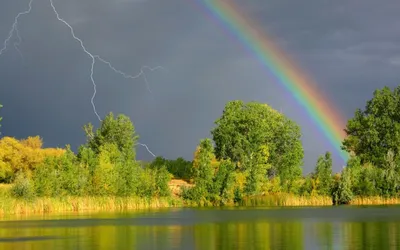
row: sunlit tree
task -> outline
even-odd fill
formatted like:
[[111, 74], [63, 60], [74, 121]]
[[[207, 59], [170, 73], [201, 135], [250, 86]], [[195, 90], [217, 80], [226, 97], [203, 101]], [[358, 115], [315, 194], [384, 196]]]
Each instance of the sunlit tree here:
[[220, 118], [215, 121], [216, 126], [212, 131], [213, 139], [215, 143], [215, 153], [218, 160], [229, 159], [235, 164], [238, 169], [244, 170], [255, 164], [249, 158], [264, 147], [268, 148], [268, 155], [264, 164], [270, 164], [269, 173], [270, 177], [279, 176], [283, 185], [289, 190], [293, 181], [297, 178], [301, 176], [301, 166], [304, 153], [300, 138], [301, 137], [300, 128], [297, 124], [269, 106], [265, 104], [254, 102], [245, 103], [241, 101], [232, 101], [227, 103]]
[[369, 162], [378, 167], [383, 167], [388, 150], [392, 150], [394, 161], [400, 162], [400, 85], [393, 90], [387, 87], [375, 91], [372, 99], [368, 101], [364, 110], [357, 109], [353, 118], [348, 121], [345, 129], [347, 136], [343, 142], [343, 149], [353, 153], [360, 158], [362, 164]]

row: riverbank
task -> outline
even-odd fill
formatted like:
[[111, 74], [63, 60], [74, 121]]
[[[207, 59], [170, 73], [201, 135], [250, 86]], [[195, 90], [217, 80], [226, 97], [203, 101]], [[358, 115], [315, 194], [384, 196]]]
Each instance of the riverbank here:
[[27, 200], [3, 197], [0, 199], [0, 216], [11, 215], [24, 215], [48, 213], [80, 212], [120, 211], [133, 210], [152, 208], [180, 207], [184, 205], [180, 200], [172, 198], [159, 198], [149, 199], [133, 197], [74, 197], [52, 198], [35, 198], [31, 200]]
[[[184, 201], [180, 196], [180, 188], [193, 186], [185, 182], [174, 180], [169, 183], [172, 196], [167, 198], [151, 198], [125, 197], [92, 196], [78, 197], [69, 196], [65, 197], [36, 197], [29, 199], [18, 199], [11, 196], [10, 191], [11, 185], [0, 185], [0, 217], [11, 215], [26, 215], [41, 214], [60, 213], [79, 212], [126, 211], [132, 210], [166, 208], [177, 207], [214, 206], [211, 204], [196, 204]], [[241, 202], [234, 204], [227, 204], [224, 206], [242, 206], [246, 207], [263, 206], [277, 207], [294, 206], [333, 206], [331, 197], [327, 196], [297, 196], [292, 194], [282, 193], [270, 194], [261, 196], [245, 197]], [[400, 198], [368, 197], [354, 197], [349, 205], [391, 205], [400, 204]]]
[[[0, 217], [4, 217], [10, 215], [23, 215], [46, 214], [56, 213], [83, 212], [101, 212], [106, 211], [110, 212], [127, 211], [131, 211], [143, 209], [151, 209], [180, 207], [193, 207], [198, 205], [186, 202], [179, 197], [163, 198], [154, 198], [150, 199], [134, 197], [77, 197], [47, 198], [41, 197], [28, 200], [12, 198], [13, 197], [0, 197]], [[265, 196], [251, 197], [246, 197], [240, 203], [227, 205], [228, 206], [241, 206], [245, 207], [266, 206], [273, 207], [308, 206], [332, 206], [333, 204], [330, 197], [318, 196], [297, 196], [290, 194], [274, 194]], [[400, 199], [396, 198], [370, 197], [357, 197], [352, 200], [350, 205], [391, 205], [400, 204]]]
[[350, 205], [396, 205], [400, 204], [400, 198], [389, 198], [381, 197], [377, 196], [379, 197], [355, 197], [355, 198], [351, 200]]

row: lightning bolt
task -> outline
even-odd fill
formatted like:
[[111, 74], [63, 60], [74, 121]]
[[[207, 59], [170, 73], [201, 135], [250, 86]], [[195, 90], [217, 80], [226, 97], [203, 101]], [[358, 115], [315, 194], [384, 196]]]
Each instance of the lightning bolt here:
[[138, 143], [136, 144], [139, 145], [140, 145], [146, 148], [149, 153], [154, 157], [156, 157], [156, 155], [152, 152], [150, 150], [146, 144]]
[[32, 4], [33, 0], [30, 0], [28, 10], [18, 13], [14, 20], [14, 22], [8, 36], [4, 42], [4, 44], [2, 48], [0, 50], [0, 56], [7, 50], [7, 46], [9, 42], [13, 36], [14, 32], [16, 32], [18, 39], [18, 43], [14, 43], [14, 46], [18, 52], [22, 55], [19, 49], [18, 48], [19, 43], [20, 45], [21, 39], [21, 38], [19, 34], [18, 25], [18, 19], [22, 16], [30, 13], [32, 9]]
[[[93, 109], [94, 113], [101, 123], [102, 120], [99, 114], [98, 114], [94, 100], [96, 96], [97, 92], [97, 86], [94, 79], [94, 67], [97, 60], [105, 64], [114, 72], [122, 76], [127, 79], [134, 79], [138, 78], [142, 76], [145, 82], [148, 91], [152, 93], [144, 70], [147, 69], [153, 71], [160, 69], [164, 69], [163, 67], [159, 66], [152, 68], [148, 66], [143, 66], [138, 74], [134, 75], [130, 75], [116, 68], [108, 61], [99, 56], [88, 51], [83, 42], [80, 38], [76, 36], [73, 28], [68, 22], [61, 18], [54, 4], [53, 0], [49, 0], [50, 5], [57, 19], [69, 28], [71, 36], [78, 42], [80, 46], [83, 51], [91, 60], [90, 75], [90, 79], [93, 86], [93, 94], [91, 98], [91, 102]], [[4, 42], [2, 49], [0, 49], [0, 57], [7, 49], [8, 44], [15, 33], [18, 39], [18, 41], [14, 43], [14, 47], [23, 58], [22, 54], [18, 47], [22, 40], [18, 28], [18, 21], [21, 16], [31, 13], [33, 0], [30, 0], [28, 10], [18, 13], [14, 20], [14, 22], [8, 36]], [[156, 156], [149, 148], [146, 144], [140, 143], [138, 141], [137, 145], [140, 145], [146, 148], [147, 151], [154, 157]]]

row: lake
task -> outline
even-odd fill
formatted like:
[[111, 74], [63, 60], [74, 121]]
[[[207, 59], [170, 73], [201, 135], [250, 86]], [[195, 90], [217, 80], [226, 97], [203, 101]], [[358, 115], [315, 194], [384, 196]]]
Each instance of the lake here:
[[351, 250], [364, 249], [400, 249], [400, 207], [394, 206], [359, 207], [351, 206], [340, 206], [342, 207], [280, 208], [218, 208], [196, 209], [188, 208], [139, 211], [127, 213], [106, 213], [86, 215], [73, 214], [60, 216], [51, 215], [26, 217], [17, 219], [9, 218], [0, 222], [0, 250], [25, 249], [35, 250], [78, 249], [84, 250], [99, 249], [159, 249], [163, 250], [172, 249], [239, 249], [248, 250], [271, 249], [275, 250], [284, 249], [294, 250], [299, 249], [347, 249]]

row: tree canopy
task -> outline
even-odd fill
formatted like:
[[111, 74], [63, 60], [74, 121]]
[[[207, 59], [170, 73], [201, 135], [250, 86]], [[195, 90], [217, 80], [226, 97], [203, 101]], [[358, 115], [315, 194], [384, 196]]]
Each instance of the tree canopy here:
[[392, 150], [396, 161], [399, 161], [400, 143], [400, 86], [392, 90], [387, 87], [375, 91], [372, 99], [367, 102], [365, 110], [357, 109], [353, 118], [348, 121], [346, 128], [347, 137], [343, 142], [343, 149], [356, 155], [360, 158], [362, 163], [370, 162], [379, 167], [383, 165], [386, 156], [389, 150]]
[[29, 137], [23, 140], [18, 140], [14, 138], [10, 137], [3, 137], [0, 141], [0, 181], [9, 181], [13, 176], [13, 175], [19, 171], [30, 172], [35, 169], [37, 165], [41, 164], [47, 157], [57, 157], [61, 156], [65, 153], [65, 149], [53, 148], [42, 148], [42, 139], [38, 136], [33, 137]]
[[100, 151], [101, 146], [108, 144], [114, 144], [123, 155], [131, 159], [135, 159], [135, 154], [134, 147], [136, 144], [139, 137], [136, 133], [134, 126], [129, 117], [121, 114], [114, 118], [113, 113], [109, 113], [102, 122], [100, 128], [93, 132], [93, 125], [90, 123], [84, 126], [84, 128], [87, 138], [87, 144], [90, 149], [92, 149], [97, 155]]
[[304, 153], [300, 138], [301, 136], [300, 128], [297, 124], [269, 106], [268, 105], [254, 102], [245, 103], [241, 101], [232, 101], [227, 103], [221, 117], [215, 121], [216, 126], [211, 132], [216, 146], [215, 151], [217, 159], [230, 159], [239, 168], [246, 168], [251, 166], [249, 158], [253, 159], [258, 152], [268, 149], [268, 157], [264, 157], [268, 162], [270, 176], [278, 175], [283, 182], [290, 181], [301, 175], [301, 166]]
[[317, 161], [314, 176], [315, 174], [317, 192], [321, 195], [330, 195], [330, 193], [332, 186], [332, 161], [331, 154], [330, 152], [326, 152], [324, 156], [320, 156]]

